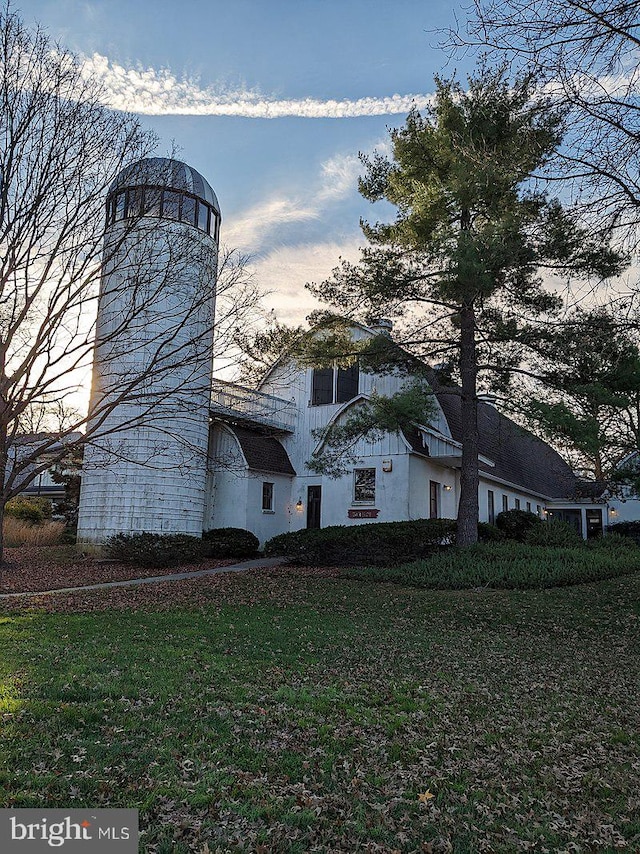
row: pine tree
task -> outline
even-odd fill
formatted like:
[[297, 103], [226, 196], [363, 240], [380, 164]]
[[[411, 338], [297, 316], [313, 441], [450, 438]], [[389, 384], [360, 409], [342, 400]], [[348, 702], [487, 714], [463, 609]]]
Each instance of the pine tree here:
[[[357, 266], [343, 261], [327, 282], [309, 287], [318, 296], [345, 313], [413, 317], [410, 346], [422, 354], [443, 349], [443, 342], [454, 347], [462, 415], [461, 491], [458, 518], [458, 544], [465, 545], [477, 541], [479, 471], [478, 466], [478, 379], [485, 374], [487, 357], [503, 350], [493, 365], [503, 371], [515, 365], [518, 349], [508, 346], [518, 339], [522, 318], [551, 313], [560, 307], [560, 298], [544, 288], [541, 270], [548, 268], [577, 275], [607, 276], [619, 272], [623, 262], [599, 234], [590, 234], [578, 224], [572, 213], [538, 186], [534, 176], [562, 142], [563, 116], [546, 100], [535, 97], [535, 80], [528, 75], [510, 82], [504, 70], [490, 71], [482, 67], [464, 89], [456, 80], [437, 80], [433, 108], [423, 116], [414, 109], [403, 127], [391, 131], [392, 156], [362, 157], [366, 172], [359, 185], [361, 194], [371, 201], [385, 200], [398, 208], [395, 222], [361, 225], [369, 242]], [[438, 334], [433, 334], [433, 310], [440, 311]], [[424, 319], [430, 309], [431, 324]]]

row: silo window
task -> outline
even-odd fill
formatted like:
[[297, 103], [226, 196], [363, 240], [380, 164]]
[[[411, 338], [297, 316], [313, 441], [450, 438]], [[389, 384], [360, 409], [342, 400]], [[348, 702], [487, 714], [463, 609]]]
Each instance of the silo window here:
[[142, 209], [142, 205], [143, 191], [141, 187], [137, 187], [128, 190], [127, 195], [127, 203], [125, 217], [139, 217]]
[[107, 201], [106, 224], [107, 226], [111, 225], [114, 221], [115, 213], [115, 197], [111, 196]]
[[163, 199], [162, 216], [167, 219], [178, 220], [180, 219], [180, 194], [166, 189], [163, 193]]
[[146, 187], [144, 191], [144, 214], [148, 216], [161, 216], [161, 199], [162, 191], [159, 189]]
[[126, 199], [126, 191], [118, 193], [115, 199], [115, 206], [114, 219], [119, 220], [123, 219], [125, 215]]
[[106, 226], [110, 225], [116, 221], [126, 218], [143, 216], [158, 217], [183, 222], [195, 227], [217, 239], [219, 230], [219, 217], [208, 204], [189, 194], [159, 187], [139, 186], [115, 192], [107, 199], [106, 212]]
[[196, 218], [196, 200], [193, 198], [185, 195], [182, 200], [182, 214], [181, 218], [183, 222], [196, 226], [197, 223]]
[[208, 227], [209, 207], [199, 201], [198, 206], [198, 218], [197, 227], [204, 231], [208, 231]]

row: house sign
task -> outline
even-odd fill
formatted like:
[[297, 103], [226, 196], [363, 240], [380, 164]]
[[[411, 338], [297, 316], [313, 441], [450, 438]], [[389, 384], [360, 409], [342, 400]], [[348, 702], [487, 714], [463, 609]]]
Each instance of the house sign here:
[[353, 519], [376, 519], [380, 511], [377, 509], [348, 509], [348, 518]]

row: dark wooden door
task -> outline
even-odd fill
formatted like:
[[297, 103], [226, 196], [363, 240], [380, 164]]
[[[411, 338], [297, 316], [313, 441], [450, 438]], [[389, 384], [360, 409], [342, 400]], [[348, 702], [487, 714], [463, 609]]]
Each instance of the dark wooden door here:
[[321, 486], [317, 486], [309, 486], [307, 493], [307, 528], [321, 528]]

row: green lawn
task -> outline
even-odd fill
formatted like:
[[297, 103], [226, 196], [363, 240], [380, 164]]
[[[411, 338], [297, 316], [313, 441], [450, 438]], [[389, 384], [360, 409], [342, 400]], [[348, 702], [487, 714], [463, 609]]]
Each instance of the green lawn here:
[[[7, 612], [0, 618], [1, 806], [140, 807], [144, 852], [463, 852], [640, 850], [639, 574], [590, 586], [533, 592], [440, 592], [303, 575], [293, 570], [279, 579], [254, 574], [229, 578], [208, 589], [202, 580], [197, 607], [156, 610], [105, 610], [82, 613]], [[418, 800], [429, 789], [435, 798]]]

